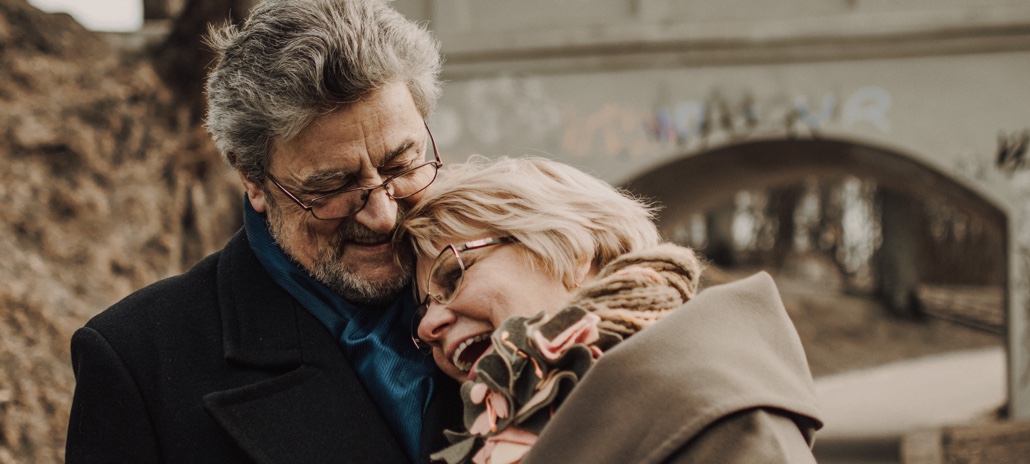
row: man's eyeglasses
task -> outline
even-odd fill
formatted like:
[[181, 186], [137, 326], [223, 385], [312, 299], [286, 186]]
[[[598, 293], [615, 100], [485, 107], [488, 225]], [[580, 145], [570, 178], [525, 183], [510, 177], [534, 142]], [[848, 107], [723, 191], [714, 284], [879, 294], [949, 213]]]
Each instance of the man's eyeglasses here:
[[461, 255], [463, 252], [495, 245], [518, 241], [510, 235], [505, 237], [480, 239], [460, 244], [449, 245], [443, 249], [433, 263], [428, 274], [427, 295], [421, 299], [417, 281], [413, 280], [412, 285], [415, 300], [420, 302], [413, 317], [411, 324], [411, 338], [419, 350], [426, 351], [431, 348], [429, 344], [419, 338], [417, 329], [429, 306], [430, 298], [441, 304], [446, 304], [452, 301], [463, 280], [465, 271], [473, 264], [466, 264]]
[[395, 200], [407, 198], [424, 190], [436, 179], [438, 171], [442, 164], [441, 159], [431, 132], [427, 123], [426, 128], [430, 143], [435, 159], [411, 168], [387, 178], [383, 183], [375, 186], [344, 189], [314, 198], [306, 203], [279, 183], [270, 173], [266, 174], [270, 181], [302, 208], [310, 212], [316, 219], [325, 220], [339, 219], [356, 214], [364, 208], [369, 198], [375, 190], [383, 188], [389, 197]]

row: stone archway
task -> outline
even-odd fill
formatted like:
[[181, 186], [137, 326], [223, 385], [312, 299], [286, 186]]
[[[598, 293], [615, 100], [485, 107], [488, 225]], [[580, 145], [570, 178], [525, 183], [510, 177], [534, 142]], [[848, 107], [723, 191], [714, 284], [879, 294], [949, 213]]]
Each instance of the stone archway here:
[[[632, 180], [626, 186], [629, 190], [661, 202], [659, 224], [667, 237], [672, 237], [678, 221], [699, 214], [708, 214], [732, 201], [735, 194], [742, 191], [788, 189], [816, 179], [824, 183], [853, 178], [873, 183], [877, 191], [877, 211], [882, 242], [879, 246], [875, 266], [879, 277], [876, 289], [888, 305], [905, 312], [919, 286], [936, 284], [997, 287], [996, 297], [999, 308], [1008, 270], [1008, 220], [1003, 210], [968, 186], [904, 154], [855, 141], [822, 139], [781, 139], [749, 142], [725, 146], [670, 162]], [[966, 232], [976, 237], [963, 236], [964, 243], [936, 247], [927, 234], [931, 219], [934, 227], [953, 227], [957, 235]], [[926, 209], [931, 206], [945, 210], [952, 221], [959, 217], [964, 224], [942, 224]], [[781, 230], [792, 231], [791, 216], [782, 214], [782, 205], [779, 223]], [[1004, 319], [1002, 312], [993, 316], [995, 322]], [[709, 250], [718, 260], [719, 250]]]

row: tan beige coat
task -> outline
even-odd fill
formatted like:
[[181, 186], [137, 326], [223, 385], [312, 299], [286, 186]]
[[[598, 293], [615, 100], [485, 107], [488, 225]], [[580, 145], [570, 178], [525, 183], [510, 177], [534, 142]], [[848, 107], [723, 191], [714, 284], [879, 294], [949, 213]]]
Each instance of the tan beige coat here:
[[606, 353], [580, 383], [546, 428], [522, 463], [800, 463], [815, 462], [811, 452], [814, 431], [821, 426], [812, 377], [799, 339], [770, 276], [763, 272], [734, 283], [708, 288], [678, 310]]

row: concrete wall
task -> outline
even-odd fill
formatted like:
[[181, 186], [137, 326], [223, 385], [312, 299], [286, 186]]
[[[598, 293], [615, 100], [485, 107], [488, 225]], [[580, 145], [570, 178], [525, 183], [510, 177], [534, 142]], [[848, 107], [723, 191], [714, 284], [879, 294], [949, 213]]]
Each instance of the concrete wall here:
[[808, 136], [814, 131], [821, 136], [863, 140], [909, 154], [930, 165], [976, 183], [981, 176], [982, 188], [1001, 197], [1004, 189], [985, 171], [995, 160], [999, 132], [1015, 133], [1030, 126], [1030, 91], [1026, 91], [1026, 76], [1030, 75], [1030, 52], [1001, 53], [763, 65], [717, 66], [491, 77], [449, 81], [432, 121], [437, 140], [452, 155], [542, 153], [590, 169], [611, 182], [621, 183], [668, 161], [731, 141], [761, 137]]

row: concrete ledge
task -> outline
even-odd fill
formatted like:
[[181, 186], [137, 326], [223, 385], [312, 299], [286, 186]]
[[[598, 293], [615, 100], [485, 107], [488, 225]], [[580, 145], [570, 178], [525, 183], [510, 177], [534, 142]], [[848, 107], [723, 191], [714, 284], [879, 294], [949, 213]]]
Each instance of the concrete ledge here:
[[934, 430], [927, 430], [911, 433], [904, 436], [901, 443], [901, 462], [905, 464], [933, 464], [956, 463], [973, 464], [1025, 462], [1030, 453], [1030, 422], [1002, 422], [980, 425], [946, 427]]
[[899, 453], [900, 441], [899, 437], [855, 438], [838, 438], [822, 439], [817, 432], [813, 453], [818, 463], [823, 464], [888, 463], [896, 463], [901, 461]]

